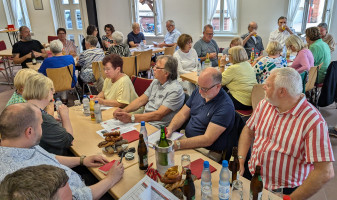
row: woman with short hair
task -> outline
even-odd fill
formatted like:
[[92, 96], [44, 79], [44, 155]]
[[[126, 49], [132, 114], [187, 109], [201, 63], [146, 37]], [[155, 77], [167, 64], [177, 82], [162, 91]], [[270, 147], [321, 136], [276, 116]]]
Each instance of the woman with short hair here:
[[270, 41], [267, 46], [266, 51], [268, 54], [268, 56], [260, 56], [260, 57], [256, 59], [252, 65], [256, 74], [256, 78], [258, 83], [261, 84], [265, 81], [270, 74], [270, 71], [275, 68], [280, 68], [285, 67], [287, 66], [287, 62], [286, 58], [282, 57], [281, 54], [283, 50], [283, 46], [277, 41]]
[[[73, 139], [73, 131], [70, 120], [68, 108], [64, 105], [59, 106], [58, 112], [62, 121], [62, 125], [50, 114], [53, 114], [54, 103], [53, 100], [54, 86], [52, 80], [45, 76], [41, 74], [36, 74], [29, 77], [26, 82], [24, 87], [23, 96], [28, 102], [36, 106], [41, 110], [43, 122], [41, 126], [42, 126], [42, 136], [39, 145], [47, 151], [54, 154], [59, 155], [66, 155], [69, 148], [72, 144]], [[49, 109], [48, 113], [44, 110], [45, 108]]]
[[59, 41], [61, 41], [63, 45], [63, 47], [62, 51], [63, 55], [70, 55], [74, 57], [77, 56], [77, 51], [76, 47], [72, 41], [71, 40], [67, 40], [66, 31], [66, 29], [62, 28], [58, 28], [57, 30], [57, 34]]
[[113, 25], [111, 24], [107, 24], [104, 26], [104, 30], [106, 34], [107, 35], [103, 35], [102, 37], [103, 47], [104, 45], [104, 50], [110, 49], [109, 48], [112, 46], [113, 42], [112, 34], [115, 32], [115, 29]]
[[124, 37], [122, 33], [118, 31], [115, 31], [112, 35], [113, 42], [112, 46], [108, 49], [108, 54], [116, 54], [122, 57], [129, 57], [131, 54], [130, 49], [129, 51], [129, 46], [127, 44], [123, 43], [123, 39]]
[[27, 101], [22, 97], [22, 94], [24, 89], [24, 85], [29, 77], [33, 75], [38, 73], [38, 72], [32, 69], [26, 68], [19, 70], [16, 74], [14, 78], [14, 86], [16, 90], [15, 90], [13, 94], [9, 100], [6, 105], [6, 107], [10, 105], [18, 103], [23, 103]]
[[309, 71], [312, 66], [313, 68], [314, 64], [314, 59], [313, 55], [309, 49], [305, 47], [305, 45], [302, 40], [301, 38], [296, 35], [291, 35], [286, 39], [285, 43], [286, 47], [292, 51], [292, 52], [296, 52], [297, 54], [291, 66], [289, 66], [293, 68], [300, 73], [304, 72], [305, 71]]
[[255, 72], [248, 61], [248, 56], [245, 49], [241, 46], [237, 46], [229, 49], [228, 53], [229, 57], [229, 62], [234, 64], [226, 69], [222, 74], [222, 85], [226, 87], [233, 102], [234, 106], [236, 110], [252, 110], [251, 96], [253, 85], [257, 84]]
[[197, 53], [193, 47], [192, 49], [192, 45], [193, 41], [191, 36], [187, 34], [181, 34], [177, 41], [179, 48], [173, 55], [178, 61], [178, 81], [187, 92], [190, 95], [196, 87], [194, 84], [188, 81], [183, 81], [180, 77], [181, 74], [189, 73], [197, 71], [198, 61], [198, 57]]
[[[94, 25], [89, 25], [87, 28], [87, 32], [86, 30], [87, 36], [93, 36], [97, 38], [98, 42], [96, 45], [97, 48], [103, 48], [102, 41], [100, 37], [97, 37], [98, 33], [98, 30], [96, 26]], [[87, 50], [85, 43], [85, 38], [83, 38], [81, 45], [82, 43], [82, 47], [83, 51]]]

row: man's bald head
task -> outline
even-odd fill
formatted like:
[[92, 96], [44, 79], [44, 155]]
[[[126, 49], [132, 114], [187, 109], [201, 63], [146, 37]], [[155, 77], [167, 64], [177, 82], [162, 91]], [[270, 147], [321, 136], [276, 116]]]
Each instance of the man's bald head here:
[[249, 32], [252, 32], [254, 29], [256, 31], [258, 28], [258, 26], [256, 22], [253, 21], [249, 23], [248, 28]]
[[4, 139], [10, 139], [19, 137], [24, 133], [26, 129], [30, 127], [34, 127], [36, 125], [37, 117], [37, 113], [40, 113], [39, 109], [35, 106], [31, 104], [27, 103], [17, 103], [19, 104], [14, 104], [9, 106], [4, 109], [0, 116], [0, 128], [1, 138]]
[[222, 79], [222, 75], [221, 74], [217, 69], [212, 67], [207, 67], [209, 68], [204, 69], [200, 74], [199, 78], [205, 79], [209, 79], [213, 81], [212, 82], [213, 84], [220, 83], [221, 83]]

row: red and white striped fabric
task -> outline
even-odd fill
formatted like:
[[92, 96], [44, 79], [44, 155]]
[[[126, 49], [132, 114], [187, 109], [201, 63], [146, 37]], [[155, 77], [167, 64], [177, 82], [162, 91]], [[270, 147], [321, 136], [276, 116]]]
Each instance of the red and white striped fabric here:
[[266, 189], [289, 188], [293, 188], [301, 185], [313, 168], [313, 162], [334, 161], [334, 158], [329, 137], [327, 124], [317, 109], [313, 106], [303, 97], [299, 103], [292, 109], [284, 113], [280, 113], [277, 108], [265, 100], [261, 101], [251, 117], [247, 122], [247, 126], [255, 132], [255, 138], [251, 158], [249, 162], [249, 170], [254, 175], [255, 165], [261, 165], [262, 169], [261, 171], [264, 183]]
[[72, 41], [68, 40], [66, 40], [66, 44], [64, 45], [63, 50], [65, 54], [65, 55], [69, 55], [71, 51], [75, 52], [75, 53], [77, 52], [76, 47]]

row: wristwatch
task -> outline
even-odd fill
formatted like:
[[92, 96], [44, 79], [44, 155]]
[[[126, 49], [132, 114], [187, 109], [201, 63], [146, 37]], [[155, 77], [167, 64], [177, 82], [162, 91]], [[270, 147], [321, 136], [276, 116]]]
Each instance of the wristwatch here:
[[175, 141], [177, 148], [178, 151], [180, 148], [180, 141], [178, 140]]
[[135, 117], [133, 113], [131, 116], [131, 122], [134, 123], [135, 121]]
[[80, 165], [83, 166], [83, 162], [85, 157], [87, 157], [85, 155], [81, 155], [80, 158]]

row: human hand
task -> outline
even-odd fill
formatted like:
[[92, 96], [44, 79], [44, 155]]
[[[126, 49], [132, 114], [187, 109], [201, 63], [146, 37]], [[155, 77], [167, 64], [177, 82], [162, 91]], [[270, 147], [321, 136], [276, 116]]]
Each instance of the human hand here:
[[253, 30], [250, 34], [250, 36], [255, 36], [255, 38], [257, 34], [256, 30]]
[[169, 138], [170, 138], [173, 132], [172, 128], [171, 127], [167, 127], [166, 130], [166, 137]]
[[88, 156], [83, 159], [83, 165], [87, 167], [99, 167], [109, 162], [107, 159], [100, 155], [91, 155], [93, 156]]
[[120, 112], [123, 112], [123, 109], [119, 108], [117, 108], [113, 113], [113, 117], [116, 118], [116, 114]]
[[105, 101], [105, 99], [99, 98], [95, 98], [94, 100], [96, 101], [97, 100], [100, 105], [104, 105]]
[[61, 118], [62, 119], [69, 118], [69, 109], [66, 105], [62, 104], [63, 105], [58, 106], [58, 112]]
[[214, 53], [209, 53], [209, 58], [211, 59], [216, 58], [217, 55], [216, 52], [212, 52]]
[[113, 183], [114, 186], [123, 176], [124, 170], [123, 164], [118, 162], [119, 161], [115, 161], [115, 162], [108, 172], [107, 177], [107, 178], [111, 179], [111, 180]]
[[159, 47], [162, 48], [165, 46], [165, 43], [162, 43], [158, 44]]
[[120, 121], [124, 123], [130, 123], [132, 122], [131, 118], [131, 114], [128, 113], [124, 111], [116, 113], [116, 117], [115, 118]]
[[39, 57], [42, 56], [42, 53], [34, 51], [33, 52], [33, 53], [35, 57]]

